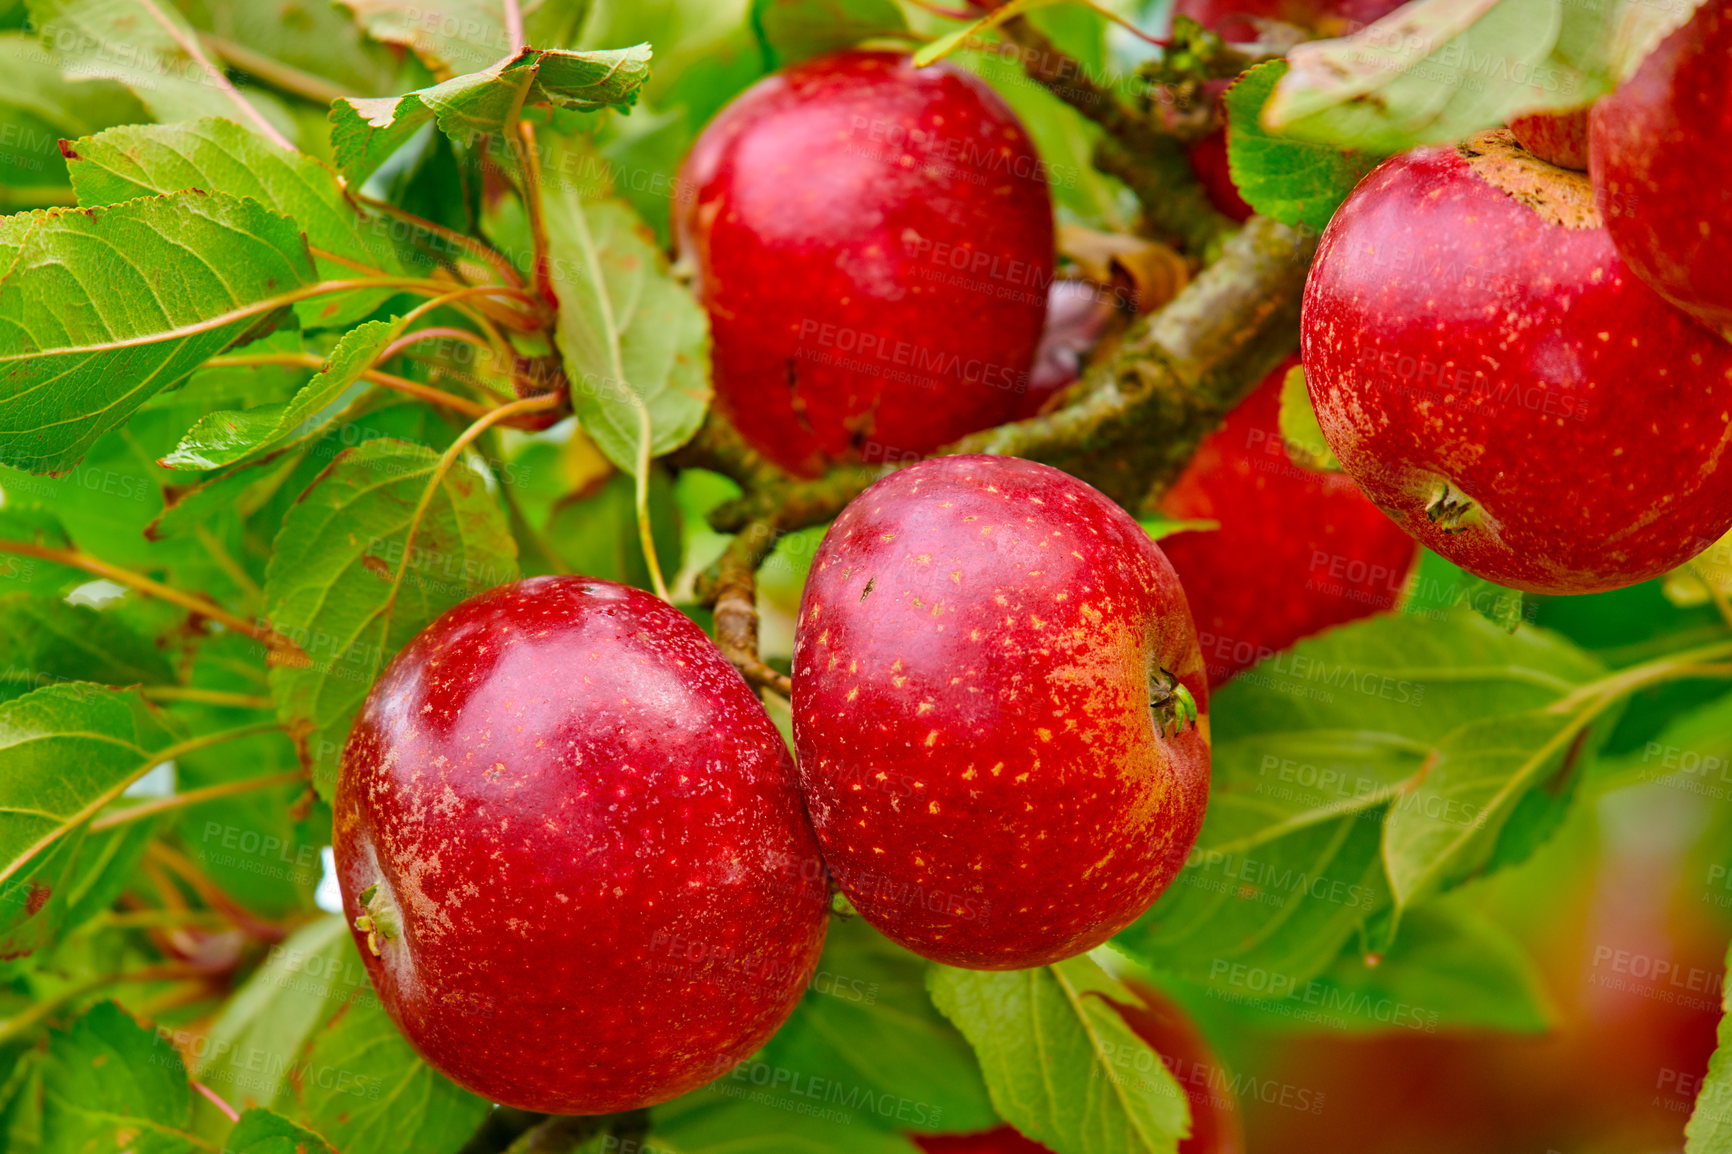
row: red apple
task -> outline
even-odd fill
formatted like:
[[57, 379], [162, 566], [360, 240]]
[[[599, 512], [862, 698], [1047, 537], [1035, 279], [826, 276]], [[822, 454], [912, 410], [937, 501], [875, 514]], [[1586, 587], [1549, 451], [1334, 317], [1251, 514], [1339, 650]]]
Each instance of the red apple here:
[[832, 875], [860, 913], [886, 935], [930, 959], [975, 969], [1015, 969], [1041, 965], [1092, 949], [1134, 920], [1164, 890], [1196, 839], [1208, 792], [1207, 683], [1183, 591], [1158, 547], [1128, 514], [1088, 485], [1045, 465], [1013, 458], [961, 456], [924, 461], [878, 481], [848, 506], [826, 534], [809, 575], [795, 632], [793, 715], [802, 787]]
[[1302, 301], [1302, 350], [1310, 394], [1325, 436], [1345, 469], [1408, 533], [1461, 567], [1504, 586], [1543, 593], [1586, 593], [1623, 587], [1670, 570], [1713, 543], [1732, 525], [1732, 468], [1724, 461], [1732, 431], [1732, 347], [1673, 309], [1629, 272], [1599, 222], [1587, 177], [1535, 160], [1500, 129], [1456, 146], [1420, 149], [1388, 160], [1365, 179], [1339, 210], [1322, 238]]
[[1232, 44], [1260, 40], [1266, 24], [1276, 22], [1294, 27], [1312, 37], [1336, 37], [1348, 35], [1401, 7], [1404, 0], [1175, 0], [1172, 11], [1175, 16], [1185, 15]]
[[811, 475], [839, 458], [898, 459], [1009, 420], [1029, 382], [1054, 266], [1052, 212], [1044, 169], [1016, 116], [983, 82], [945, 64], [917, 70], [904, 55], [851, 51], [817, 58], [762, 80], [728, 106], [702, 133], [685, 163], [676, 215], [680, 249], [696, 261], [712, 329], [716, 400], [751, 444], [784, 467]]
[[453, 1080], [498, 1103], [557, 1114], [615, 1112], [657, 1103], [705, 1083], [757, 1049], [791, 1012], [815, 968], [826, 928], [827, 890], [785, 748], [759, 701], [696, 624], [652, 595], [618, 584], [579, 577], [541, 577], [494, 589], [447, 612], [407, 645], [371, 690], [345, 749], [335, 804], [335, 854], [346, 914], [382, 1002], [416, 1051]]
[[1619, 253], [1640, 278], [1666, 299], [1732, 339], [1732, 115], [1732, 0], [1707, 0], [1684, 26], [1671, 33], [1614, 94], [1596, 103], [1591, 118], [1592, 169], [1597, 202]]
[[1217, 521], [1216, 530], [1180, 532], [1160, 542], [1188, 594], [1212, 688], [1234, 674], [1318, 631], [1393, 607], [1418, 554], [1413, 542], [1342, 474], [1321, 472], [1292, 461], [1279, 428], [1280, 394], [1291, 360], [1282, 364], [1206, 439], [1161, 503], [1161, 511], [1172, 519]]
[[1191, 146], [1188, 152], [1190, 165], [1210, 202], [1216, 210], [1235, 222], [1245, 222], [1256, 212], [1240, 195], [1230, 173], [1226, 128], [1222, 128], [1207, 135]]
[[1517, 117], [1509, 121], [1509, 128], [1518, 142], [1536, 157], [1559, 167], [1586, 172], [1589, 168], [1589, 117], [1587, 107], [1558, 113], [1540, 113]]
[[[1191, 1134], [1177, 1145], [1177, 1154], [1242, 1154], [1244, 1147], [1243, 1126], [1233, 1089], [1234, 1079], [1221, 1067], [1195, 1024], [1177, 1005], [1155, 990], [1140, 984], [1130, 986], [1145, 1005], [1113, 1003], [1128, 1026], [1155, 1051], [1186, 1094], [1191, 1120]], [[972, 1134], [909, 1136], [925, 1154], [1050, 1154], [1047, 1148], [1030, 1140], [1008, 1125]], [[1137, 1071], [1114, 1069], [1114, 1076], [1128, 1080], [1138, 1078]]]

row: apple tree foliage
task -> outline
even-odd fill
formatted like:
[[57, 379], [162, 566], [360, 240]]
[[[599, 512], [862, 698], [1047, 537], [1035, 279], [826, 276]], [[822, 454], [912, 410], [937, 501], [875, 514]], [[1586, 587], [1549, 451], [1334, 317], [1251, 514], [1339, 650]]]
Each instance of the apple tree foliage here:
[[[401, 0], [32, 0], [0, 13], [0, 493], [0, 1149], [440, 1154], [504, 1147], [516, 1131], [416, 1057], [379, 1006], [342, 922], [316, 904], [338, 750], [369, 684], [404, 641], [462, 598], [524, 574], [575, 571], [671, 590], [703, 622], [693, 583], [724, 545], [704, 514], [737, 492], [732, 480], [663, 459], [698, 433], [709, 402], [706, 317], [666, 252], [678, 161], [715, 109], [771, 68], [862, 40], [893, 40], [980, 71], [1009, 98], [1041, 147], [1066, 221], [1127, 232], [1136, 212], [1127, 190], [1090, 164], [1102, 130], [983, 47], [1006, 19], [1027, 16], [1104, 88], [1133, 100], [1151, 50], [1116, 27], [1153, 17], [1133, 4], [1012, 3], [974, 26], [891, 0], [450, 1], [437, 11]], [[1301, 643], [1233, 681], [1212, 704], [1214, 777], [1206, 828], [1176, 884], [1109, 950], [1032, 971], [984, 974], [924, 964], [853, 919], [837, 921], [814, 988], [763, 1052], [701, 1092], [579, 1134], [628, 1133], [666, 1150], [913, 1151], [906, 1135], [1012, 1124], [1062, 1154], [1171, 1152], [1189, 1123], [1178, 1084], [1107, 1006], [1132, 974], [1210, 1012], [1211, 1029], [1282, 1028], [1318, 1005], [1327, 1029], [1377, 1031], [1381, 1005], [1415, 1006], [1439, 1026], [1539, 1031], [1552, 1012], [1534, 964], [1511, 935], [1449, 894], [1539, 853], [1573, 805], [1641, 778], [1645, 742], [1725, 746], [1732, 631], [1723, 548], [1665, 582], [1567, 605], [1501, 591], [1427, 557], [1397, 609]], [[1232, 174], [1253, 208], [1283, 223], [1316, 230], [1379, 157], [1608, 92], [1689, 9], [1638, 0], [1421, 0], [1349, 39], [1308, 43], [1253, 67], [1227, 94]], [[1692, 1152], [1732, 1151], [1731, 1070], [1717, 1057], [1690, 1130]], [[800, 535], [776, 556], [799, 573]]]

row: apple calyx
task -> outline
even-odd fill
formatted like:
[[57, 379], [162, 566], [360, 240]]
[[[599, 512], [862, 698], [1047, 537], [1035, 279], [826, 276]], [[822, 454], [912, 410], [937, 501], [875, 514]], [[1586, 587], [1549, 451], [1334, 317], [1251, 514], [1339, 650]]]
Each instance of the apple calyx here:
[[1186, 727], [1197, 725], [1199, 709], [1194, 696], [1176, 675], [1163, 667], [1150, 672], [1148, 687], [1150, 711], [1159, 732], [1164, 736], [1176, 735]]
[[1449, 481], [1444, 479], [1424, 509], [1427, 518], [1443, 532], [1451, 534], [1464, 532], [1479, 525], [1483, 518], [1481, 509], [1476, 502]]
[[375, 882], [357, 895], [357, 901], [363, 908], [364, 912], [356, 916], [353, 923], [355, 929], [366, 935], [366, 942], [369, 952], [376, 957], [382, 956], [382, 942], [394, 941], [399, 936], [401, 927], [397, 909], [394, 903], [380, 895], [380, 884]]

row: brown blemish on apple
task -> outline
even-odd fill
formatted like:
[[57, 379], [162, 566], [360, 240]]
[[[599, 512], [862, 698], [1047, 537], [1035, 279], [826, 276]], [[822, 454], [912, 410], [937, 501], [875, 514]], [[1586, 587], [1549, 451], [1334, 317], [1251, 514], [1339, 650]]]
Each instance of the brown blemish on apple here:
[[1550, 223], [1575, 230], [1600, 228], [1602, 221], [1594, 200], [1592, 185], [1586, 173], [1557, 167], [1528, 152], [1509, 129], [1492, 129], [1458, 143], [1456, 149], [1478, 175]]

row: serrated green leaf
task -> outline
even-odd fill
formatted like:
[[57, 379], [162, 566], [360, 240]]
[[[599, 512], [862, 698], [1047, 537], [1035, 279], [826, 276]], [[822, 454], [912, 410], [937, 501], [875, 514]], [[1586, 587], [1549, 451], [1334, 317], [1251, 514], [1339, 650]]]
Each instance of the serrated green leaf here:
[[31, 19], [43, 44], [50, 48], [62, 72], [71, 77], [111, 79], [129, 88], [157, 120], [167, 123], [209, 116], [230, 116], [264, 133], [294, 133], [293, 121], [273, 98], [259, 93], [241, 94], [199, 44], [197, 33], [172, 5], [151, 0], [29, 0]]
[[1698, 0], [1663, 5], [1641, 0], [1416, 0], [1346, 39], [1302, 43], [1287, 55], [1290, 67], [1263, 111], [1264, 124], [1283, 135], [1388, 155], [1422, 144], [1453, 141], [1525, 113], [1571, 109], [1610, 92], [1666, 33], [1688, 19]]
[[293, 223], [248, 200], [192, 191], [93, 209], [55, 209], [11, 219], [0, 243], [0, 257], [10, 256], [0, 274], [0, 460], [39, 473], [68, 469], [106, 431], [124, 422], [146, 399], [189, 375], [200, 363], [268, 322], [292, 291], [314, 284], [316, 277], [304, 240]]
[[[405, 275], [391, 223], [358, 203], [344, 188], [333, 168], [305, 154], [287, 151], [229, 119], [208, 118], [174, 125], [128, 125], [77, 140], [67, 155], [72, 184], [82, 206], [110, 205], [139, 197], [194, 189], [252, 199], [297, 224], [312, 248], [344, 259], [342, 263], [319, 258], [315, 264], [324, 279], [345, 279], [368, 275]], [[343, 327], [373, 313], [395, 289], [374, 289], [325, 296], [296, 305], [297, 313], [307, 327]]]
[[1384, 831], [1384, 858], [1396, 903], [1406, 906], [1420, 898], [1473, 876], [1491, 859], [1506, 821], [1532, 789], [1550, 780], [1565, 783], [1578, 766], [1594, 713], [1590, 708], [1558, 712], [1540, 710], [1470, 722], [1443, 738], [1429, 756], [1425, 773], [1390, 816]]
[[0, 676], [0, 700], [10, 699], [45, 684], [62, 681], [89, 681], [118, 686], [172, 684], [175, 672], [151, 640], [133, 631], [114, 617], [52, 597], [13, 593], [0, 595], [0, 636], [11, 641]]
[[781, 67], [871, 39], [889, 36], [909, 37], [910, 33], [903, 12], [890, 0], [753, 0], [751, 19], [770, 52], [771, 67]]
[[462, 461], [448, 471], [415, 534], [410, 562], [393, 601], [393, 584], [403, 560], [407, 530], [438, 461], [437, 454], [422, 446], [383, 438], [341, 453], [292, 508], [277, 539], [265, 586], [268, 620], [305, 650], [310, 664], [273, 668], [270, 685], [282, 722], [301, 742], [320, 796], [331, 798], [341, 746], [371, 683], [392, 655], [435, 617], [477, 592], [516, 579], [516, 547], [504, 514], [479, 473]]
[[1340, 472], [1340, 466], [1325, 438], [1310, 399], [1302, 366], [1296, 365], [1284, 377], [1280, 398], [1279, 431], [1290, 459], [1301, 466], [1321, 471]]
[[1167, 1068], [1114, 1009], [1111, 1002], [1137, 1004], [1138, 998], [1086, 956], [1031, 970], [1003, 972], [967, 971], [934, 964], [927, 979], [934, 1003], [965, 1035], [976, 1052], [997, 1112], [1024, 1134], [1061, 1154], [1171, 1154], [1190, 1129], [1187, 1099]]
[[[1725, 981], [1722, 987], [1722, 1016], [1717, 1028], [1717, 1045], [1701, 1083], [1685, 1133], [1685, 1154], [1727, 1154], [1732, 1151], [1732, 981]], [[1732, 950], [1728, 951], [1726, 966], [1727, 974], [1732, 976]]]
[[527, 48], [508, 58], [491, 57], [492, 65], [399, 97], [341, 100], [334, 103], [330, 112], [331, 140], [338, 167], [353, 185], [361, 183], [423, 127], [432, 122], [448, 136], [467, 145], [499, 132], [521, 109], [541, 107], [551, 115], [591, 112], [608, 107], [631, 108], [649, 74], [650, 47], [641, 44], [628, 49], [581, 52]]
[[369, 36], [385, 43], [402, 45], [412, 50], [430, 70], [439, 75], [474, 73], [512, 53], [514, 47], [507, 33], [502, 5], [496, 0], [446, 0], [437, 12], [429, 12], [398, 0], [339, 0]]
[[998, 1124], [978, 1065], [965, 1039], [934, 1009], [925, 987], [926, 962], [893, 944], [858, 917], [833, 923], [816, 975], [791, 1018], [753, 1059], [729, 1074], [723, 1085], [751, 1086], [774, 1103], [794, 1113], [815, 1083], [823, 1087], [825, 1103], [863, 1126], [927, 1132], [974, 1131]]
[[1145, 916], [1115, 939], [1115, 944], [1150, 967], [1210, 986], [1226, 996], [1268, 996], [1269, 987], [1292, 989], [1329, 965], [1358, 925], [1392, 905], [1381, 849], [1383, 821], [1420, 803], [1412, 791], [1442, 740], [1463, 724], [1547, 706], [1599, 674], [1599, 665], [1560, 639], [1532, 629], [1510, 635], [1464, 608], [1421, 617], [1381, 616], [1335, 629], [1301, 643], [1236, 678], [1210, 703], [1214, 729], [1211, 796], [1203, 830], [1187, 865]]
[[125, 1151], [129, 1154], [181, 1154], [207, 1147], [187, 1131], [191, 1110], [191, 1091], [181, 1059], [172, 1046], [153, 1030], [139, 1024], [112, 1002], [102, 1002], [93, 1007], [68, 1030], [51, 1035], [44, 1072], [43, 1154], [78, 1154], [85, 1151]]
[[[688, 440], [701, 424], [710, 396], [707, 316], [688, 291], [672, 278], [649, 230], [623, 202], [590, 188], [566, 185], [546, 198], [550, 277], [559, 301], [558, 340], [576, 414], [585, 431], [614, 465], [637, 476], [645, 459], [668, 453]], [[551, 164], [580, 171], [588, 154], [576, 143], [555, 148]]]
[[401, 319], [369, 321], [343, 335], [319, 372], [287, 402], [264, 405], [242, 411], [218, 411], [203, 417], [160, 463], [167, 468], [201, 470], [220, 468], [313, 438], [336, 420], [337, 414], [325, 412], [373, 365], [379, 353], [402, 333]]
[[255, 1108], [244, 1112], [224, 1142], [224, 1154], [333, 1154], [331, 1147], [318, 1135], [269, 1110]]
[[1275, 133], [1263, 124], [1262, 112], [1276, 84], [1289, 71], [1287, 62], [1275, 59], [1256, 66], [1237, 79], [1224, 95], [1229, 166], [1233, 182], [1246, 202], [1259, 213], [1286, 224], [1321, 229], [1361, 179], [1382, 157]]
[[173, 740], [138, 694], [75, 681], [47, 686], [0, 704], [0, 760], [8, 767], [0, 779], [0, 912], [0, 928], [9, 954], [37, 949], [51, 938], [72, 896], [66, 889], [78, 876], [85, 835], [92, 817], [147, 771], [173, 755]]
[[340, 1150], [366, 1151], [370, 1154], [456, 1154], [492, 1108], [490, 1103], [445, 1079], [411, 1048], [375, 997], [354, 997], [315, 1037], [305, 1059], [309, 1076], [294, 1082], [303, 1117]]

